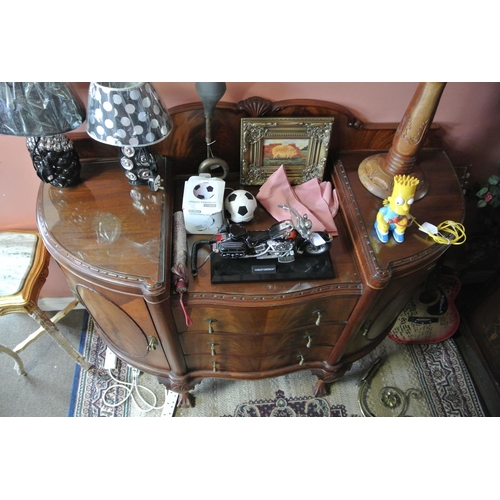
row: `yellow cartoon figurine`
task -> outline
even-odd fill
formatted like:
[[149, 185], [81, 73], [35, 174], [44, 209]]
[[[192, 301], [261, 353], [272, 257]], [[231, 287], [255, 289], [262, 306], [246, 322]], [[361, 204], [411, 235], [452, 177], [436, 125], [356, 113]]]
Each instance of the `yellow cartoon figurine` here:
[[419, 182], [417, 178], [405, 175], [395, 175], [392, 195], [383, 201], [384, 206], [379, 210], [374, 226], [379, 240], [383, 243], [387, 243], [388, 239], [389, 231], [391, 231], [394, 238], [397, 243], [402, 243], [404, 239], [404, 234], [409, 222], [409, 217], [410, 207], [413, 203], [416, 188]]

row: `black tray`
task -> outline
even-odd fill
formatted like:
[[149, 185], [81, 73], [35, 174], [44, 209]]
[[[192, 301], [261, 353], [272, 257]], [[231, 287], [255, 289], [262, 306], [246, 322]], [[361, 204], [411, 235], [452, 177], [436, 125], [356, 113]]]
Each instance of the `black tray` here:
[[211, 255], [211, 283], [251, 282], [266, 281], [270, 281], [330, 279], [334, 278], [334, 273], [329, 251], [318, 255], [304, 255], [296, 256], [295, 261], [291, 263], [279, 263], [277, 259], [259, 259], [255, 258], [237, 259], [226, 259], [215, 253]]

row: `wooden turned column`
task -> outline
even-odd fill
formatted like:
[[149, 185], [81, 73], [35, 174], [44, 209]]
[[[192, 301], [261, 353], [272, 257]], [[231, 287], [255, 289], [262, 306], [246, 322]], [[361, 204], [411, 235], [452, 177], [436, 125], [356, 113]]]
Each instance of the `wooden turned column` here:
[[414, 95], [396, 131], [392, 145], [387, 154], [372, 155], [361, 162], [358, 171], [358, 175], [361, 182], [371, 193], [383, 199], [391, 195], [393, 186], [393, 179], [395, 175], [410, 174], [420, 180], [414, 199], [420, 199], [427, 193], [429, 186], [427, 180], [417, 164], [417, 155], [423, 144], [431, 125], [446, 83], [419, 83]]

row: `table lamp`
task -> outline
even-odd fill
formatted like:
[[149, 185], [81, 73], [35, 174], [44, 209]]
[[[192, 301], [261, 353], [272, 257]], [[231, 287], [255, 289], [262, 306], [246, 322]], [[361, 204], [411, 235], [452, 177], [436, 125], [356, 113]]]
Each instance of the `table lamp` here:
[[120, 147], [120, 163], [131, 185], [148, 185], [153, 189], [154, 182], [158, 175], [158, 164], [161, 158], [150, 146], [164, 140], [170, 133], [173, 126], [171, 118], [168, 112], [163, 106], [152, 84], [148, 82], [90, 82], [88, 97], [87, 122], [87, 132], [93, 139], [106, 144]]
[[205, 120], [206, 138], [207, 157], [200, 165], [198, 169], [198, 173], [215, 173], [222, 168], [222, 174], [218, 176], [224, 179], [229, 172], [228, 164], [223, 159], [215, 157], [212, 152], [211, 145], [216, 141], [212, 141], [211, 132], [211, 122], [216, 104], [217, 104], [226, 91], [226, 84], [222, 82], [200, 82], [195, 84], [195, 89], [203, 104]]
[[81, 166], [78, 154], [74, 149], [72, 141], [63, 134], [79, 127], [85, 121], [85, 108], [78, 96], [72, 89], [70, 84], [58, 82], [0, 82], [0, 134], [26, 137], [26, 144], [33, 162], [34, 167], [38, 176], [43, 182], [52, 184], [57, 187], [66, 187], [79, 183]]

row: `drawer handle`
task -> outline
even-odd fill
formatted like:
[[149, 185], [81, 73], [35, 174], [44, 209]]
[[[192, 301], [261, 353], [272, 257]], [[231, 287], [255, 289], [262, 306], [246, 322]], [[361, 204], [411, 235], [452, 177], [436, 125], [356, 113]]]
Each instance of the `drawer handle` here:
[[317, 318], [315, 323], [318, 327], [320, 325], [322, 317], [322, 312], [321, 310], [317, 310], [312, 313], [317, 315]]
[[304, 363], [304, 356], [300, 354], [298, 357], [299, 357], [299, 365], [303, 365]]
[[310, 348], [312, 343], [312, 339], [311, 335], [306, 335], [305, 337], [307, 340], [306, 347], [309, 348]]
[[215, 372], [217, 372], [217, 362], [215, 361], [212, 362], [213, 367], [212, 371]]
[[208, 342], [207, 345], [209, 345], [211, 349], [211, 355], [214, 356], [216, 355], [215, 346], [220, 345], [214, 342]]
[[216, 320], [218, 319], [210, 318], [205, 318], [204, 321], [207, 321], [209, 324], [208, 329], [208, 333], [213, 334], [211, 333], [215, 333], [214, 332], [212, 324], [218, 321]]
[[158, 340], [153, 336], [149, 336], [148, 339], [147, 351], [149, 352], [152, 350], [156, 350], [158, 344]]

